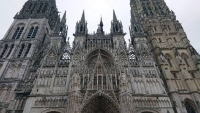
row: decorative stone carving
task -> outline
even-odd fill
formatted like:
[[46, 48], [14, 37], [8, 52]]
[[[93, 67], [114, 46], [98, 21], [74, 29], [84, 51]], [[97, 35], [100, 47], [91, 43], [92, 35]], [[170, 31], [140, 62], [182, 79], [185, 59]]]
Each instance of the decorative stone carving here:
[[22, 63], [20, 62], [11, 62], [8, 67], [7, 72], [4, 78], [18, 78], [20, 73], [20, 69], [22, 65]]

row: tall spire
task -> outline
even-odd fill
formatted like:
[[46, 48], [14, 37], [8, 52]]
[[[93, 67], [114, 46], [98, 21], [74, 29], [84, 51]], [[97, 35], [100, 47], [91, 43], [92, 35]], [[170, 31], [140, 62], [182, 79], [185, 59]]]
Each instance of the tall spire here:
[[117, 20], [116, 13], [115, 15], [115, 10], [113, 8], [113, 20]]
[[85, 14], [83, 9], [82, 18], [81, 16], [81, 21], [85, 22]]

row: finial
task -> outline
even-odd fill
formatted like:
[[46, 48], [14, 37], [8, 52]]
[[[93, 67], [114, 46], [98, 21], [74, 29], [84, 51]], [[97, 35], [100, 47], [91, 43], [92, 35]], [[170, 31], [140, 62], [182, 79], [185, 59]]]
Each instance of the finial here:
[[65, 11], [62, 18], [62, 22], [66, 22], [66, 9]]
[[81, 16], [81, 21], [85, 21], [85, 14], [83, 9], [82, 18]]
[[115, 10], [113, 8], [113, 20], [117, 20], [116, 13], [115, 15]]

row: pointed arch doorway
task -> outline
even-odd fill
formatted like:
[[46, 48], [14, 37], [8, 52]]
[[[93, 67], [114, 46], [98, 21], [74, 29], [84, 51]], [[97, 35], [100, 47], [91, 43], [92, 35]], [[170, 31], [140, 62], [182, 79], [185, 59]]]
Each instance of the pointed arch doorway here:
[[86, 102], [83, 107], [81, 113], [119, 113], [119, 109], [117, 104], [109, 97], [106, 95], [94, 95], [87, 101]]
[[193, 103], [187, 100], [186, 102], [185, 100], [185, 105], [187, 112], [188, 113], [197, 113], [193, 104]]

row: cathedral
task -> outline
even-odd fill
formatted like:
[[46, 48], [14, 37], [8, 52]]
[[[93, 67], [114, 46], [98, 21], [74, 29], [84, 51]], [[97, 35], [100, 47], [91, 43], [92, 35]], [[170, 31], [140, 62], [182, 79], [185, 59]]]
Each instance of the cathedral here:
[[117, 16], [117, 12], [113, 11], [113, 17], [111, 20], [110, 32], [105, 34], [103, 20], [101, 19], [95, 33], [88, 33], [87, 22], [84, 14], [88, 12], [83, 12], [75, 25], [73, 41], [71, 45], [67, 36], [68, 28], [66, 22], [66, 11], [61, 18], [56, 5], [56, 0], [27, 0], [20, 12], [15, 15], [13, 22], [3, 38], [0, 42], [0, 113], [200, 113], [200, 56], [191, 44], [181, 24], [176, 18], [174, 12], [169, 9], [164, 0], [130, 0], [131, 19], [130, 24], [130, 38], [128, 43], [124, 38], [126, 34], [123, 30], [123, 24]]

